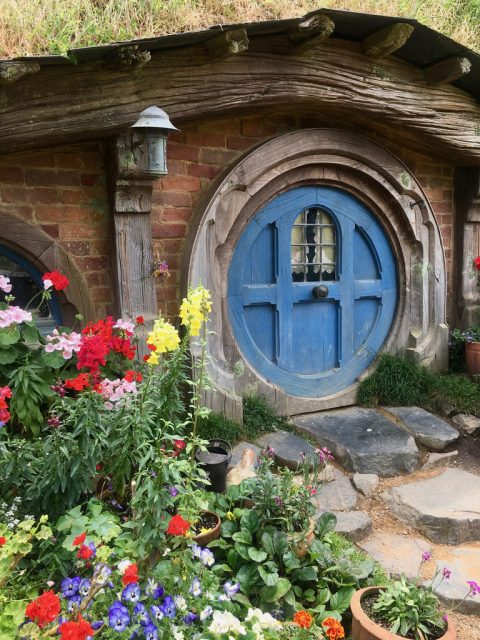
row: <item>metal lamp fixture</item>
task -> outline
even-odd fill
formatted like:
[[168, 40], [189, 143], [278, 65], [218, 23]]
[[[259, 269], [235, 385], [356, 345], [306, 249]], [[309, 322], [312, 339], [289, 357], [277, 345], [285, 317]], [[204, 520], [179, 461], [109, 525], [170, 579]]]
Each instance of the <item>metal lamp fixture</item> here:
[[143, 138], [147, 146], [148, 154], [148, 172], [151, 177], [159, 177], [167, 175], [166, 144], [169, 130], [178, 130], [170, 121], [169, 117], [165, 111], [155, 106], [151, 106], [140, 113], [140, 117], [136, 123], [132, 125], [132, 129], [135, 129]]

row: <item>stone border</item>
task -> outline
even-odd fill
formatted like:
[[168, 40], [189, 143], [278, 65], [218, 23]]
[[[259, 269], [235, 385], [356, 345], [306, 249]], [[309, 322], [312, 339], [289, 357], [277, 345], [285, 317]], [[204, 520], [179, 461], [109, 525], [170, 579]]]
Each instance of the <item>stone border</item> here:
[[[439, 369], [446, 365], [448, 354], [448, 331], [445, 321], [446, 282], [444, 252], [437, 222], [420, 184], [401, 161], [388, 151], [364, 137], [337, 129], [309, 129], [286, 134], [266, 142], [244, 157], [224, 178], [198, 216], [199, 223], [191, 254], [188, 272], [188, 283], [193, 286], [200, 282], [212, 292], [213, 309], [210, 328], [215, 332], [208, 339], [209, 372], [215, 391], [209, 392], [206, 401], [212, 409], [237, 419], [241, 418], [241, 397], [247, 393], [266, 395], [279, 414], [292, 414], [326, 409], [354, 404], [357, 383], [331, 396], [317, 399], [292, 397], [259, 375], [242, 356], [233, 337], [227, 313], [227, 274], [235, 245], [249, 221], [264, 204], [283, 191], [305, 184], [319, 184], [339, 187], [353, 194], [372, 210], [382, 224], [390, 240], [398, 266], [399, 296], [395, 318], [382, 351], [394, 353], [404, 349], [415, 360]], [[370, 366], [361, 377], [372, 371]]]

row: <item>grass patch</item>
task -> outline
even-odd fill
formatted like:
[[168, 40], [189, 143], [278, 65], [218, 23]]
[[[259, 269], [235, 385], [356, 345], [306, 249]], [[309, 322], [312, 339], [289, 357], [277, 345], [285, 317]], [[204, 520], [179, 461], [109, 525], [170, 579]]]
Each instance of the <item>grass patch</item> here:
[[442, 413], [444, 405], [450, 405], [456, 413], [468, 413], [473, 415], [480, 416], [480, 386], [477, 381], [472, 380], [464, 375], [433, 373], [426, 368], [418, 365], [406, 358], [383, 354], [380, 358], [378, 367], [372, 375], [361, 383], [358, 391], [357, 400], [359, 404], [366, 406], [385, 405], [408, 406], [417, 405], [427, 410]]
[[317, 0], [210, 0], [82, 0], [75, 2], [71, 0], [0, 0], [0, 57], [8, 57], [54, 53], [65, 55], [68, 49], [102, 44], [115, 41], [158, 36], [163, 34], [205, 29], [213, 25], [297, 17], [321, 7], [403, 17], [414, 18], [473, 49], [480, 50], [480, 0], [363, 0], [345, 0], [339, 5], [338, 0], [324, 0], [320, 6]]
[[207, 440], [219, 438], [227, 441], [232, 445], [243, 440], [254, 441], [257, 437], [263, 433], [279, 430], [292, 430], [287, 418], [275, 415], [271, 407], [264, 398], [257, 396], [251, 396], [243, 399], [243, 412], [244, 424], [241, 425], [218, 414], [212, 413], [206, 418], [199, 420], [199, 435]]
[[[347, 556], [353, 563], [360, 563], [369, 558], [369, 554], [361, 550], [344, 536], [336, 532], [328, 533], [328, 541], [333, 557], [337, 560], [342, 557]], [[382, 566], [378, 561], [374, 560], [374, 568], [373, 572], [369, 577], [365, 586], [370, 586], [385, 585], [392, 582]]]

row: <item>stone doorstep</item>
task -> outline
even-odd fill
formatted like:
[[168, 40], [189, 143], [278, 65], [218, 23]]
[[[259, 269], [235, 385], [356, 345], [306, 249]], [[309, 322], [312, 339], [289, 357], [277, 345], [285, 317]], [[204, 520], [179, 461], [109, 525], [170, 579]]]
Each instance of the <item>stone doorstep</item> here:
[[301, 461], [301, 454], [305, 454], [307, 458], [315, 455], [315, 448], [308, 441], [293, 433], [281, 430], [265, 434], [259, 437], [256, 442], [261, 448], [272, 447], [275, 453], [275, 460], [278, 465], [287, 467], [295, 471]]
[[[464, 599], [469, 591], [468, 580], [473, 580], [480, 583], [480, 548], [466, 545], [461, 547], [451, 550], [444, 559], [436, 561], [436, 571], [440, 571], [440, 577], [444, 568], [448, 568], [451, 572], [450, 578], [441, 580], [440, 582], [436, 581], [437, 586], [434, 590], [445, 604], [450, 607], [458, 607], [456, 610], [461, 613], [480, 615], [480, 598], [477, 596]], [[428, 581], [424, 584], [429, 584], [432, 582]]]
[[444, 420], [419, 407], [392, 407], [383, 407], [382, 410], [392, 415], [399, 421], [401, 426], [407, 430], [415, 439], [419, 443], [429, 450], [442, 451], [447, 447], [454, 443], [459, 437], [459, 432]]

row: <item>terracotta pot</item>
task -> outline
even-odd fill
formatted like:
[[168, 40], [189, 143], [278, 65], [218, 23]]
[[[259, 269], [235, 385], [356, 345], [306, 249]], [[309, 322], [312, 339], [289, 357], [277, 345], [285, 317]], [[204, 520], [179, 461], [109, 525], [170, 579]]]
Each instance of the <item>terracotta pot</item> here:
[[295, 555], [300, 559], [304, 557], [307, 553], [311, 543], [314, 538], [315, 520], [311, 517], [309, 527], [305, 535], [305, 538], [297, 543], [295, 550]]
[[[376, 594], [382, 587], [368, 587], [357, 591], [353, 596], [350, 604], [350, 608], [352, 613], [352, 636], [353, 640], [405, 640], [405, 638], [391, 632], [377, 624], [363, 611], [361, 604], [363, 597], [368, 594]], [[437, 640], [455, 640], [456, 636], [456, 628], [453, 622], [449, 620], [447, 631]]]
[[471, 376], [480, 374], [480, 342], [465, 342], [465, 355], [466, 367], [467, 371]]
[[218, 538], [220, 536], [221, 520], [219, 516], [215, 513], [210, 511], [206, 511], [201, 513], [212, 515], [216, 518], [217, 522], [216, 526], [212, 529], [204, 533], [199, 534], [192, 539], [201, 546], [205, 546], [206, 545], [213, 540]]

